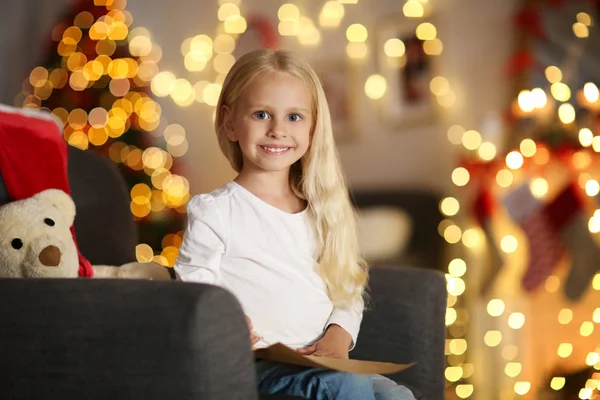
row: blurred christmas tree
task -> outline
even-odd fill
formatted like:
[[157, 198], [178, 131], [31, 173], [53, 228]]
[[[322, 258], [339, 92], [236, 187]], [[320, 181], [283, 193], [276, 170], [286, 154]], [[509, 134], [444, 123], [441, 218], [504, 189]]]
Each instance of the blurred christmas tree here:
[[183, 155], [187, 149], [185, 131], [177, 124], [166, 126], [161, 118], [161, 107], [150, 96], [150, 83], [159, 71], [157, 63], [161, 57], [161, 48], [152, 42], [149, 33], [143, 28], [132, 29], [132, 16], [125, 8], [126, 0], [77, 1], [59, 24], [54, 27], [46, 58], [40, 67], [33, 68], [16, 103], [28, 107], [38, 107], [49, 110], [64, 122], [64, 139], [72, 146], [100, 152], [118, 164], [130, 188], [132, 217], [138, 225], [142, 242], [135, 251], [140, 261], [156, 261], [164, 265], [173, 265], [181, 240], [181, 232], [186, 204], [189, 198], [189, 185], [186, 179], [178, 174], [178, 164], [174, 158]]

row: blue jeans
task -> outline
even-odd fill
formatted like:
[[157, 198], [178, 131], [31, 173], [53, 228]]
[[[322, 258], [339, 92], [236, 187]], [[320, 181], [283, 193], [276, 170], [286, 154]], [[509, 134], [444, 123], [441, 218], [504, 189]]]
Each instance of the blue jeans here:
[[409, 389], [396, 383], [389, 379], [379, 375], [361, 375], [328, 370], [302, 367], [276, 363], [261, 360], [256, 363], [258, 379], [259, 392], [265, 394], [281, 394], [301, 397], [312, 400], [414, 400], [415, 398]]

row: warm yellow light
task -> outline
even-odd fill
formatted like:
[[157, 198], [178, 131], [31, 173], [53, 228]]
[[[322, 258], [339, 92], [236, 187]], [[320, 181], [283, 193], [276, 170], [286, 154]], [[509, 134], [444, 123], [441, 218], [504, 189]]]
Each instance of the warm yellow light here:
[[420, 18], [424, 16], [424, 8], [422, 4], [418, 1], [416, 0], [408, 0], [403, 7], [403, 12], [406, 17], [413, 18]]
[[387, 84], [386, 80], [383, 76], [376, 74], [377, 75], [372, 75], [368, 77], [365, 83], [364, 88], [365, 94], [371, 99], [375, 100], [380, 99], [384, 96], [387, 89]]
[[515, 392], [517, 394], [522, 396], [526, 394], [530, 391], [531, 387], [531, 383], [529, 382], [520, 381], [515, 383], [513, 388]]
[[537, 178], [532, 181], [530, 185], [530, 189], [535, 198], [543, 198], [548, 192], [549, 187], [547, 182], [546, 179], [542, 178]]
[[319, 30], [315, 27], [313, 21], [306, 17], [300, 17], [299, 22], [299, 30], [298, 39], [301, 44], [307, 46], [314, 46], [318, 45], [321, 41], [321, 34]]
[[509, 168], [514, 170], [518, 169], [523, 165], [524, 161], [522, 154], [517, 151], [511, 151], [506, 157], [506, 164]]
[[589, 219], [588, 224], [588, 228], [591, 233], [596, 233], [600, 232], [600, 219], [598, 215], [594, 215]]
[[448, 270], [451, 275], [457, 278], [463, 276], [466, 272], [467, 271], [467, 267], [466, 262], [462, 259], [458, 258], [451, 260], [448, 266]]
[[194, 101], [194, 96], [195, 94], [191, 85], [190, 82], [184, 79], [177, 79], [172, 83], [170, 95], [175, 103], [181, 106], [187, 106], [191, 105]]
[[585, 189], [587, 195], [591, 197], [598, 195], [599, 192], [600, 194], [600, 184], [597, 180], [591, 179], [586, 182]]
[[534, 110], [536, 105], [535, 99], [531, 91], [527, 90], [522, 90], [519, 94], [517, 98], [517, 100], [518, 104], [522, 111], [526, 112], [530, 112]]
[[470, 179], [470, 175], [467, 169], [463, 167], [458, 167], [453, 170], [452, 175], [452, 180], [455, 185], [460, 186], [464, 186], [468, 183]]
[[384, 53], [389, 57], [402, 57], [405, 53], [406, 49], [405, 45], [403, 41], [397, 38], [392, 38], [387, 40], [384, 44]]
[[553, 390], [557, 391], [561, 390], [564, 386], [566, 382], [566, 379], [563, 377], [553, 377], [551, 381], [550, 386]]
[[465, 353], [467, 349], [467, 341], [464, 339], [451, 339], [449, 343], [449, 349], [451, 353], [456, 355], [460, 355]]
[[525, 317], [523, 313], [517, 312], [515, 312], [510, 314], [508, 321], [508, 325], [513, 329], [519, 329], [523, 327], [525, 323]]
[[592, 148], [596, 153], [600, 152], [600, 136], [595, 136], [592, 141]]
[[584, 85], [583, 93], [584, 91], [584, 96], [588, 102], [593, 103], [597, 102], [600, 96], [600, 93], [598, 88], [594, 83], [590, 82], [589, 82]]
[[508, 376], [513, 378], [518, 376], [522, 371], [522, 367], [521, 363], [515, 362], [509, 362], [505, 367], [505, 374]]
[[222, 74], [226, 74], [231, 68], [235, 62], [235, 58], [232, 54], [228, 53], [218, 54], [214, 59], [213, 64], [214, 70], [218, 73]]
[[496, 155], [497, 151], [496, 148], [493, 143], [489, 142], [485, 142], [480, 145], [480, 146], [478, 150], [478, 154], [481, 159], [485, 161], [490, 161], [494, 159]]
[[451, 308], [447, 308], [446, 310], [445, 319], [445, 325], [448, 326], [449, 326], [455, 323], [457, 319], [457, 313], [455, 309]]
[[580, 335], [586, 337], [590, 336], [593, 333], [594, 329], [594, 323], [590, 321], [584, 321], [580, 327]]
[[437, 30], [435, 26], [433, 24], [426, 22], [424, 22], [419, 25], [416, 29], [416, 34], [417, 38], [424, 41], [428, 40], [432, 40], [436, 38], [437, 34]]
[[572, 123], [575, 119], [576, 115], [574, 107], [570, 104], [569, 103], [565, 103], [560, 106], [559, 105], [558, 114], [560, 119], [564, 124], [568, 124]]
[[365, 42], [368, 37], [368, 32], [365, 26], [361, 24], [352, 24], [347, 28], [346, 33], [347, 40], [350, 42]]
[[573, 24], [572, 28], [575, 35], [579, 38], [585, 38], [589, 37], [589, 28], [585, 25], [579, 22], [577, 22]]
[[592, 366], [600, 362], [600, 354], [595, 352], [589, 352], [586, 358], [586, 364], [590, 366]]
[[431, 80], [430, 85], [430, 89], [433, 94], [437, 96], [442, 96], [448, 93], [450, 89], [450, 87], [449, 83], [447, 79], [441, 76], [436, 76]]
[[456, 278], [452, 277], [448, 280], [447, 285], [447, 289], [448, 293], [455, 296], [459, 296], [463, 294], [466, 288], [464, 280], [460, 278]]
[[278, 25], [278, 31], [281, 36], [295, 36], [299, 34], [300, 30], [300, 26], [299, 21], [281, 21]]
[[537, 151], [537, 147], [536, 142], [531, 139], [527, 138], [523, 140], [522, 140], [520, 144], [520, 148], [521, 154], [525, 157], [533, 157]]
[[561, 343], [558, 348], [557, 353], [561, 358], [567, 358], [572, 354], [573, 348], [572, 344], [568, 343]]
[[584, 128], [580, 129], [578, 137], [580, 142], [583, 147], [590, 147], [592, 144], [594, 136], [592, 132], [589, 128]]
[[423, 42], [423, 47], [425, 54], [429, 55], [434, 56], [440, 55], [443, 51], [443, 44], [439, 38], [436, 38], [432, 40], [427, 40]]
[[600, 291], [600, 273], [597, 273], [594, 277], [592, 284], [593, 289], [596, 290]]
[[513, 183], [514, 179], [512, 172], [506, 169], [501, 169], [496, 175], [496, 181], [498, 185], [505, 188], [508, 187]]
[[446, 379], [450, 382], [456, 382], [460, 380], [463, 376], [463, 369], [460, 367], [447, 367], [445, 371], [445, 375]]
[[568, 324], [572, 321], [573, 317], [573, 313], [571, 309], [563, 308], [559, 313], [558, 317], [558, 321], [559, 323], [564, 325]]
[[534, 107], [540, 109], [546, 106], [547, 102], [547, 96], [544, 90], [540, 88], [534, 88], [531, 92], [531, 97], [533, 101]]
[[459, 145], [462, 144], [462, 137], [465, 131], [465, 130], [462, 126], [458, 125], [453, 125], [448, 129], [447, 134], [448, 139], [451, 143], [455, 145]]
[[324, 4], [319, 16], [319, 23], [322, 27], [327, 28], [334, 28], [338, 27], [345, 14], [345, 10], [344, 5], [337, 1], [328, 1]]
[[358, 60], [359, 59], [363, 59], [367, 56], [368, 52], [368, 45], [364, 42], [349, 42], [346, 47], [346, 53], [349, 58]]
[[462, 232], [460, 228], [458, 226], [454, 225], [450, 225], [444, 230], [444, 234], [443, 235], [445, 239], [447, 242], [452, 244], [456, 243], [460, 240], [462, 236]]
[[218, 12], [218, 19], [223, 22], [227, 20], [227, 19], [231, 17], [240, 16], [240, 10], [238, 6], [236, 4], [232, 3], [224, 3], [219, 7]]
[[239, 15], [233, 15], [225, 20], [223, 27], [225, 33], [230, 34], [241, 34], [245, 32], [247, 28], [247, 22], [243, 16]]
[[449, 108], [453, 106], [456, 100], [456, 96], [454, 92], [451, 90], [445, 94], [441, 96], [437, 96], [436, 99], [439, 105], [444, 108]]
[[205, 103], [211, 106], [216, 106], [222, 87], [220, 84], [212, 83], [205, 86], [203, 92], [203, 99]]
[[162, 71], [157, 74], [153, 79], [151, 85], [151, 89], [154, 94], [159, 97], [165, 97], [169, 95], [171, 91], [171, 85], [175, 82], [176, 78], [174, 74], [170, 72], [166, 71]]
[[545, 73], [547, 80], [551, 83], [560, 82], [562, 79], [562, 72], [558, 67], [554, 66], [550, 66], [546, 68]]
[[187, 53], [184, 58], [184, 65], [187, 70], [194, 72], [198, 72], [203, 70], [206, 66], [208, 59], [204, 53], [198, 50], [194, 50]]
[[501, 343], [502, 339], [502, 335], [500, 331], [494, 330], [490, 330], [492, 331], [487, 331], [485, 335], [484, 336], [484, 342], [487, 346], [491, 347], [495, 347], [499, 345]]
[[565, 84], [561, 82], [556, 82], [551, 85], [551, 92], [553, 97], [557, 100], [563, 102], [568, 101], [571, 97], [571, 91], [569, 87]]
[[593, 314], [593, 315], [592, 319], [594, 323], [600, 324], [600, 308], [596, 308]]
[[231, 35], [225, 34], [219, 34], [215, 39], [213, 45], [215, 53], [221, 54], [226, 53], [232, 53], [235, 49], [235, 39]]
[[474, 130], [468, 130], [463, 134], [462, 139], [462, 143], [465, 148], [469, 150], [475, 150], [481, 145], [482, 139], [481, 134], [478, 132]]
[[300, 12], [297, 6], [290, 3], [281, 5], [278, 11], [278, 17], [280, 21], [284, 22], [291, 21], [295, 21], [299, 20], [300, 16]]
[[470, 248], [474, 248], [478, 246], [481, 242], [481, 236], [478, 230], [473, 228], [472, 228], [465, 230], [462, 237], [462, 241], [465, 247]]
[[518, 241], [514, 236], [510, 235], [506, 235], [501, 239], [500, 246], [502, 250], [506, 253], [512, 253], [516, 251], [518, 247]]
[[457, 396], [462, 399], [466, 399], [470, 397], [473, 393], [474, 392], [474, 388], [472, 384], [462, 384], [456, 386], [455, 391]]
[[154, 252], [152, 248], [147, 244], [137, 244], [135, 251], [136, 251], [136, 258], [138, 262], [150, 262], [154, 256]]
[[503, 314], [505, 310], [505, 304], [503, 300], [499, 299], [493, 299], [488, 302], [487, 306], [487, 310], [488, 314], [494, 317], [497, 317]]
[[447, 299], [447, 307], [452, 307], [457, 304], [458, 298], [458, 297], [448, 294]]
[[457, 199], [453, 197], [447, 197], [440, 202], [440, 209], [442, 213], [448, 216], [453, 216], [457, 214], [460, 208], [460, 205]]
[[589, 27], [590, 26], [592, 25], [592, 20], [589, 14], [588, 14], [584, 12], [579, 12], [576, 17], [578, 22], [579, 22]]

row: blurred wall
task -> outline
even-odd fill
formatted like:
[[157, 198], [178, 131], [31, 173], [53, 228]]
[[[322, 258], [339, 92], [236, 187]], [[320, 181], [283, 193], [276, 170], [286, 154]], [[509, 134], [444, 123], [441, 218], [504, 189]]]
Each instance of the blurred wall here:
[[[446, 130], [453, 123], [485, 131], [485, 119], [494, 119], [505, 105], [507, 83], [502, 75], [502, 69], [513, 44], [511, 19], [516, 0], [495, 1], [491, 0], [432, 0], [434, 22], [445, 49], [436, 62], [438, 72], [449, 80], [457, 96], [456, 104], [444, 114], [440, 121], [411, 127], [392, 128], [383, 123], [377, 111], [377, 102], [369, 100], [361, 89], [367, 76], [377, 72], [373, 42], [375, 28], [382, 18], [402, 11], [403, 0], [360, 0], [358, 4], [346, 6], [346, 14], [339, 29], [322, 32], [322, 46], [311, 49], [300, 46], [295, 38], [285, 38], [283, 47], [298, 50], [311, 61], [339, 60], [345, 57], [345, 28], [352, 23], [363, 23], [369, 30], [369, 56], [357, 65], [356, 76], [359, 93], [356, 106], [358, 135], [352, 139], [339, 144], [340, 155], [350, 184], [356, 187], [424, 187], [444, 190], [450, 187], [450, 174], [453, 167], [454, 149], [447, 139]], [[39, 58], [41, 48], [63, 7], [70, 4], [69, 0], [23, 0], [9, 3], [0, 17], [0, 50], [3, 55], [0, 64], [0, 103], [11, 103], [20, 87], [19, 71], [29, 71]], [[134, 17], [134, 25], [148, 28], [155, 42], [163, 47], [161, 70], [168, 70], [193, 82], [203, 78], [184, 69], [180, 46], [185, 38], [203, 33], [213, 36], [216, 28], [218, 1], [179, 0], [175, 3], [158, 0], [129, 0], [128, 7]], [[219, 186], [234, 175], [218, 148], [212, 125], [213, 109], [201, 103], [184, 108], [177, 106], [169, 98], [160, 100], [167, 122], [183, 124], [187, 132], [190, 148], [183, 160], [188, 166], [188, 175], [193, 193], [204, 192]], [[277, 10], [283, 0], [243, 0], [241, 6], [243, 13], [261, 13], [277, 21]], [[295, 0], [303, 14], [316, 20], [324, 0]]]
[[[440, 123], [403, 129], [392, 129], [381, 122], [374, 102], [368, 99], [361, 90], [357, 108], [360, 121], [357, 138], [339, 144], [340, 155], [350, 184], [356, 187], [424, 187], [442, 189], [449, 187], [454, 151], [446, 136], [447, 127], [454, 122], [469, 128], [482, 129], [484, 118], [495, 117], [505, 103], [506, 83], [502, 75], [502, 70], [513, 44], [512, 31], [512, 14], [516, 0], [499, 1], [491, 0], [431, 0], [434, 12], [434, 22], [444, 46], [444, 52], [439, 58], [439, 71], [448, 78], [458, 97], [455, 106], [448, 111]], [[192, 74], [186, 73], [179, 45], [185, 38], [202, 33], [213, 35], [216, 28], [218, 1], [178, 0], [176, 9], [172, 9], [172, 3], [159, 0], [129, 1], [137, 24], [148, 27], [164, 51], [161, 68], [172, 71], [178, 76], [192, 78]], [[186, 159], [191, 168], [188, 175], [193, 192], [209, 191], [234, 176], [227, 162], [219, 152], [212, 126], [212, 109], [203, 104], [181, 109], [168, 100], [161, 102], [168, 121], [183, 124], [188, 132], [190, 147]], [[335, 60], [345, 57], [345, 28], [352, 23], [363, 23], [369, 30], [369, 56], [358, 68], [359, 90], [370, 74], [377, 73], [372, 39], [375, 28], [380, 19], [394, 13], [401, 13], [404, 2], [397, 0], [360, 0], [357, 5], [346, 5], [346, 13], [339, 30], [323, 31], [321, 46], [315, 49], [303, 47], [295, 39], [283, 41], [283, 47], [300, 51], [311, 61]], [[277, 22], [277, 9], [284, 2], [280, 0], [242, 0], [241, 7], [243, 12], [263, 13]], [[302, 0], [295, 1], [302, 13], [308, 15], [315, 21], [324, 1]]]

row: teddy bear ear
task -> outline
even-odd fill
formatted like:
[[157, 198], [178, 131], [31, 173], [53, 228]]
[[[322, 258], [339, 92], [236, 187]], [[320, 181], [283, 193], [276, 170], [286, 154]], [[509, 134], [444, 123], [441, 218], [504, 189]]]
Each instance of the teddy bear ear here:
[[75, 206], [74, 202], [70, 196], [63, 191], [58, 189], [48, 189], [34, 195], [33, 198], [48, 203], [52, 205], [60, 211], [64, 216], [67, 222], [69, 227], [73, 224], [75, 216]]

